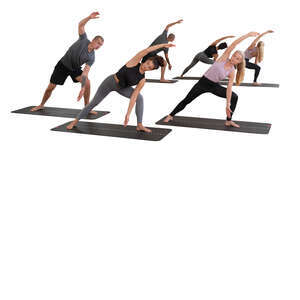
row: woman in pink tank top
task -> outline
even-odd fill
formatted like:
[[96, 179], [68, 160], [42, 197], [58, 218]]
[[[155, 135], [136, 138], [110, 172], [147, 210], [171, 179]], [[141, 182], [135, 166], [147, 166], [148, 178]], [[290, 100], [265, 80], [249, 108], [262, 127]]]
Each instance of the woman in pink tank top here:
[[[257, 64], [259, 63], [263, 60], [264, 50], [264, 44], [262, 41], [258, 41], [262, 38], [261, 37], [269, 33], [273, 33], [273, 31], [272, 30], [268, 30], [257, 37], [246, 50], [244, 54], [245, 54], [246, 66], [247, 69], [251, 69], [255, 70], [254, 77], [253, 85], [260, 85], [257, 82], [261, 67]], [[250, 60], [255, 57], [255, 63], [251, 63]]]
[[[235, 51], [231, 57], [230, 56], [235, 47], [244, 40], [249, 37], [253, 37], [259, 34], [255, 32], [250, 32], [234, 41], [226, 50], [223, 54], [207, 71], [202, 78], [198, 81], [187, 95], [175, 108], [164, 120], [164, 122], [169, 122], [179, 112], [183, 110], [186, 106], [203, 93], [209, 92], [219, 97], [226, 98], [226, 111], [227, 119], [224, 124], [227, 126], [239, 127], [240, 126], [231, 120], [234, 111], [239, 97], [232, 91], [232, 85], [236, 74], [236, 82], [238, 86], [242, 81], [244, 76], [245, 64], [244, 54], [240, 51]], [[229, 76], [229, 82], [227, 88], [223, 87], [219, 84], [219, 82]], [[236, 67], [237, 73], [235, 70]]]

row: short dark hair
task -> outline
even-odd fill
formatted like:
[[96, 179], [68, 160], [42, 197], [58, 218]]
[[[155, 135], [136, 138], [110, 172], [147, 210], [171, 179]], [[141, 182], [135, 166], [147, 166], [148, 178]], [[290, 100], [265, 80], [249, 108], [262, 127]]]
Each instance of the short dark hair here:
[[148, 60], [152, 61], [152, 62], [154, 65], [154, 69], [158, 69], [160, 67], [164, 66], [164, 60], [161, 56], [157, 55], [154, 56], [149, 58]]
[[175, 39], [175, 34], [171, 33], [168, 35], [168, 39], [169, 38]]
[[227, 48], [228, 46], [226, 42], [223, 42], [218, 45], [218, 49], [222, 49], [220, 50]]
[[93, 40], [99, 39], [103, 40], [101, 41], [104, 42], [104, 38], [102, 36], [98, 35], [94, 37]]

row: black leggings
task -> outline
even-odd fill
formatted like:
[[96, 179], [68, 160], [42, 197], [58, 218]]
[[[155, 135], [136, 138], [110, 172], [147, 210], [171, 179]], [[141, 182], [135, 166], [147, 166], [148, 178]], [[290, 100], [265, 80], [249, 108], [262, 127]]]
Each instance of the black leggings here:
[[254, 69], [255, 71], [254, 78], [254, 82], [257, 82], [257, 79], [259, 75], [261, 69], [260, 66], [259, 66], [256, 64], [249, 62], [249, 59], [246, 59], [246, 68], [250, 69]]
[[[186, 105], [190, 103], [199, 96], [204, 93], [208, 92], [220, 97], [225, 98], [226, 98], [226, 91], [227, 89], [223, 87], [219, 84], [212, 81], [203, 76], [193, 87], [189, 93], [187, 95], [175, 108], [171, 113], [170, 115], [173, 116], [183, 110], [186, 106]], [[232, 111], [231, 118], [227, 117], [227, 120], [231, 120], [232, 115], [236, 107], [238, 99], [238, 95], [233, 92], [232, 93], [231, 99], [231, 103], [230, 107]]]

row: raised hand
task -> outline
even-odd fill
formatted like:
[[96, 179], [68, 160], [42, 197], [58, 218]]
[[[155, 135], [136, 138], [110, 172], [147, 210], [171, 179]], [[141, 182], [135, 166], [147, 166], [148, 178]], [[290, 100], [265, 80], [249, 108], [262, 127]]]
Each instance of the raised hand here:
[[181, 19], [176, 22], [178, 24], [179, 24], [183, 22], [183, 19]]
[[100, 15], [99, 12], [95, 12], [91, 13], [89, 17], [90, 19], [94, 19], [99, 18]]
[[231, 118], [232, 109], [231, 111], [230, 106], [227, 105], [226, 108], [226, 114], [228, 118]]
[[129, 115], [127, 114], [126, 113], [124, 122], [124, 126], [125, 128], [128, 124], [129, 120]]

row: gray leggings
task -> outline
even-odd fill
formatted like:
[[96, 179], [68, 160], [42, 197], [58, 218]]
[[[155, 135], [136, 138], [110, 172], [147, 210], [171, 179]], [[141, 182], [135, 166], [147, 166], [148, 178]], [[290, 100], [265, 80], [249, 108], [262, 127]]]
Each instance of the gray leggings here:
[[200, 61], [206, 64], [213, 64], [214, 62], [214, 60], [209, 58], [204, 52], [200, 52], [194, 57], [191, 63], [188, 67], [186, 67], [182, 74], [182, 77], [185, 74], [192, 68]]
[[[86, 118], [90, 111], [102, 101], [110, 92], [115, 91], [121, 95], [125, 97], [130, 98], [134, 90], [132, 87], [121, 88], [117, 83], [115, 80], [114, 75], [110, 75], [101, 83], [95, 95], [90, 103], [84, 107], [82, 111], [77, 115], [76, 119], [79, 120], [83, 118]], [[136, 107], [135, 109], [137, 117], [137, 121], [138, 123], [142, 123], [143, 115], [143, 107], [144, 109], [143, 100], [143, 95], [139, 94], [136, 101]]]

